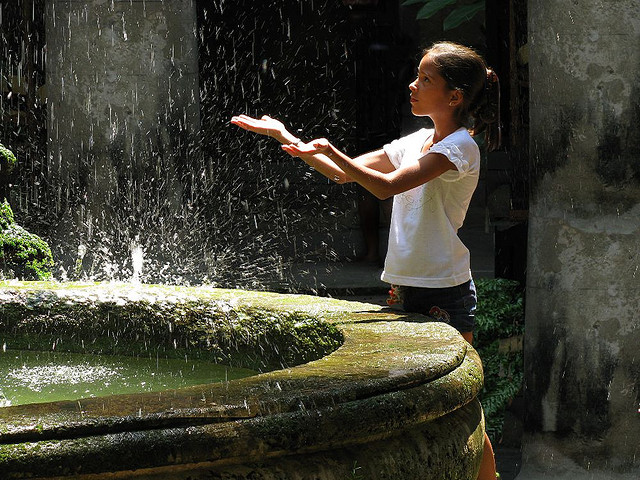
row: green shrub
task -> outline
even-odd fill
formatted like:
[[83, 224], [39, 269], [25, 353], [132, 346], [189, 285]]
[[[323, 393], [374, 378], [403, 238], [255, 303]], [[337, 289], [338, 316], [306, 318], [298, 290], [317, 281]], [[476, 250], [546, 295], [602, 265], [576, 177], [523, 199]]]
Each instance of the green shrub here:
[[502, 433], [505, 412], [511, 402], [523, 385], [523, 355], [521, 342], [524, 329], [524, 303], [522, 286], [518, 282], [504, 279], [478, 279], [476, 283], [478, 294], [478, 303], [476, 315], [475, 346], [483, 362], [485, 381], [480, 397], [485, 412], [487, 433], [493, 442], [498, 442]]
[[[17, 161], [13, 153], [8, 149], [4, 145], [0, 144], [0, 202], [9, 196], [9, 190], [11, 183], [11, 177]], [[2, 228], [0, 224], [0, 229]]]
[[524, 327], [524, 303], [522, 287], [517, 281], [499, 278], [493, 279], [479, 279], [475, 281], [478, 294], [478, 302], [476, 314], [475, 346], [480, 347], [487, 345], [500, 338], [508, 338], [522, 334]]
[[0, 232], [8, 228], [15, 223], [13, 212], [10, 206], [7, 201], [3, 201], [5, 202], [0, 203]]

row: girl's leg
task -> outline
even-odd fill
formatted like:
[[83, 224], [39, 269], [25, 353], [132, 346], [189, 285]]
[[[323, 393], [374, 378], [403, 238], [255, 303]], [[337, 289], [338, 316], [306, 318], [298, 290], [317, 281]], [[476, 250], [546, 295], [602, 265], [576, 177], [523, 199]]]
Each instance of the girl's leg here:
[[[481, 464], [477, 480], [495, 480], [497, 477], [494, 452], [489, 438], [485, 432], [483, 455]], [[460, 332], [463, 337], [469, 344], [473, 344], [473, 332]]]
[[[441, 289], [426, 289], [407, 287], [403, 290], [404, 302], [404, 307], [406, 311], [422, 313], [433, 317], [437, 320], [445, 321], [458, 330], [469, 344], [473, 344], [473, 338], [474, 316], [476, 304], [476, 298], [475, 287], [471, 281], [460, 286]], [[493, 480], [497, 479], [495, 460], [493, 449], [488, 437], [485, 432], [483, 456], [477, 480]]]
[[485, 432], [484, 445], [483, 456], [477, 480], [495, 480], [497, 477], [496, 469], [495, 458], [492, 446], [490, 440]]

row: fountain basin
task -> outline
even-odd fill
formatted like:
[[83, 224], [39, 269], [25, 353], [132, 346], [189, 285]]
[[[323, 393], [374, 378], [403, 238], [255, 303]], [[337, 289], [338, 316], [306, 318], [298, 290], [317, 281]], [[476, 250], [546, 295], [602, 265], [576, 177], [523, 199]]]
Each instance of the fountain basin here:
[[375, 305], [299, 295], [288, 295], [197, 287], [139, 286], [101, 284], [71, 285], [30, 282], [0, 283], [0, 343], [17, 348], [50, 346], [103, 353], [157, 351], [190, 355], [263, 370], [263, 374], [233, 381], [164, 391], [0, 408], [0, 470], [8, 478], [237, 478], [286, 479], [309, 478], [467, 479], [476, 477], [482, 452], [484, 429], [482, 411], [476, 397], [482, 385], [482, 366], [477, 354], [452, 327], [415, 315], [399, 314]]

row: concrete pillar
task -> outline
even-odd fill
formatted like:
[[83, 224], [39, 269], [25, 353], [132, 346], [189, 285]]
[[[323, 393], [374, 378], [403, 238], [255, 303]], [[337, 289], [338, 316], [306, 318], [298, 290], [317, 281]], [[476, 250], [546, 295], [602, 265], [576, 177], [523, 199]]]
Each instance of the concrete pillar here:
[[177, 215], [182, 203], [181, 194], [180, 169], [185, 161], [185, 145], [199, 128], [198, 54], [197, 49], [195, 0], [89, 0], [83, 1], [47, 0], [46, 13], [48, 119], [48, 146], [50, 181], [57, 194], [55, 205], [62, 227], [72, 237], [84, 237], [82, 241], [89, 241], [97, 229], [127, 229], [126, 220], [143, 211], [151, 221], [138, 218], [132, 222], [140, 225], [158, 223], [161, 210], [166, 216]]
[[519, 479], [555, 478], [588, 479], [640, 478], [640, 131], [640, 3], [636, 0], [529, 0], [531, 184], [525, 347], [527, 431], [523, 440], [523, 467]]

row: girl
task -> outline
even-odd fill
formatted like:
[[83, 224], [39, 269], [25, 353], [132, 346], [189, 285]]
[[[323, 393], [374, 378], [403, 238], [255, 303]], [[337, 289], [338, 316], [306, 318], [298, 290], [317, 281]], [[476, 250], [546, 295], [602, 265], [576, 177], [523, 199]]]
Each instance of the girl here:
[[[433, 129], [423, 129], [385, 145], [382, 149], [352, 159], [323, 138], [305, 143], [290, 133], [281, 122], [267, 116], [257, 119], [242, 115], [231, 118], [231, 123], [247, 130], [274, 137], [291, 156], [299, 157], [319, 172], [337, 183], [356, 182], [381, 199], [394, 196], [388, 248], [382, 279], [392, 284], [392, 295], [400, 297], [405, 310], [424, 314], [454, 326], [470, 344], [473, 340], [474, 316], [476, 301], [476, 291], [471, 277], [469, 252], [457, 235], [464, 219], [479, 176], [480, 152], [472, 136], [484, 132], [488, 151], [498, 147], [500, 139], [499, 120], [499, 86], [497, 76], [477, 53], [466, 47], [448, 42], [440, 42], [425, 50], [419, 65], [417, 77], [409, 86], [412, 113], [417, 116], [429, 116], [433, 123]], [[495, 462], [490, 442], [485, 435], [484, 454], [478, 480], [496, 479]]]

